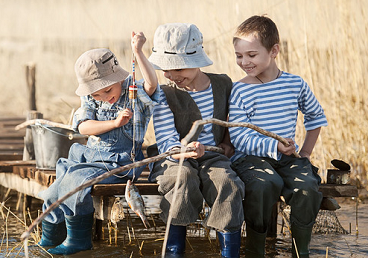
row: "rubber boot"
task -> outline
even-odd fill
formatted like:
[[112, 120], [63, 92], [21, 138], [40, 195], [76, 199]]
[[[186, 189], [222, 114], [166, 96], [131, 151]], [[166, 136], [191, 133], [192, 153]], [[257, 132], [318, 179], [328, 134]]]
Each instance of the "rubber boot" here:
[[[293, 257], [308, 258], [309, 256], [309, 245], [311, 240], [312, 228], [313, 227], [303, 228], [293, 225], [291, 226], [292, 238], [292, 253]], [[298, 255], [297, 256], [296, 251], [298, 251]], [[295, 244], [294, 242], [295, 239]], [[295, 246], [296, 243], [296, 248]]]
[[256, 232], [256, 231], [249, 227], [247, 227], [246, 230], [246, 238], [245, 249], [246, 257], [258, 258], [266, 256], [265, 255], [265, 247], [267, 232], [263, 233]]
[[230, 258], [236, 258], [240, 257], [241, 234], [241, 233], [240, 229], [239, 231], [233, 232], [217, 232], [218, 237], [220, 245], [221, 252], [221, 256], [223, 257]]
[[41, 240], [37, 244], [43, 247], [56, 246], [61, 244], [65, 239], [67, 235], [65, 221], [61, 222], [62, 223], [54, 224], [49, 222], [45, 220], [42, 220], [42, 233]]
[[52, 249], [49, 249], [48, 252], [52, 254], [73, 254], [84, 250], [88, 250], [92, 249], [92, 235], [93, 217], [93, 213], [85, 215], [69, 216], [65, 216], [65, 219], [67, 231], [67, 236], [63, 243]]
[[170, 226], [167, 243], [166, 248], [166, 253], [170, 254], [179, 255], [184, 253], [185, 252], [186, 234], [186, 226], [170, 225]]

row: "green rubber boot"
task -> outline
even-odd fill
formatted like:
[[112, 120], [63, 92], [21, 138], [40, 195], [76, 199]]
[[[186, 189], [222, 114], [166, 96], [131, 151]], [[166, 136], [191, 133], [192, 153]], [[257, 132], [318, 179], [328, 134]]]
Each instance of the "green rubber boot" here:
[[[311, 240], [312, 228], [313, 227], [306, 228], [302, 228], [294, 225], [294, 224], [291, 226], [292, 238], [292, 253], [293, 257], [306, 258], [310, 257], [309, 256], [309, 245]], [[298, 251], [298, 256], [297, 254]]]
[[256, 231], [249, 227], [247, 227], [246, 230], [246, 238], [245, 249], [246, 257], [259, 258], [264, 257], [265, 255], [265, 247], [267, 232], [263, 233], [256, 232]]
[[66, 226], [65, 221], [62, 222], [58, 224], [54, 224], [49, 222], [45, 220], [42, 220], [42, 233], [41, 240], [37, 244], [43, 247], [47, 247], [60, 245], [65, 239], [67, 234], [66, 231]]
[[67, 255], [76, 253], [81, 251], [88, 250], [92, 249], [92, 235], [93, 217], [93, 213], [85, 215], [69, 216], [65, 216], [65, 219], [67, 231], [67, 236], [63, 243], [54, 248], [48, 250], [48, 252], [52, 254]]

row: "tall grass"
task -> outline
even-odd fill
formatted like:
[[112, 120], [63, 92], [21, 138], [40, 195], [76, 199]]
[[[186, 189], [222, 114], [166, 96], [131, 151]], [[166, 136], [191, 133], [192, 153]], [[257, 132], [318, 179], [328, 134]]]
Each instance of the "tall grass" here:
[[[366, 68], [368, 64], [367, 50], [368, 26], [367, 12], [368, 6], [365, 0], [294, 0], [264, 0], [258, 1], [236, 0], [173, 0], [169, 1], [163, 0], [83, 0], [78, 1], [36, 0], [32, 1], [22, 0], [0, 0], [0, 64], [1, 116], [12, 115], [25, 115], [27, 108], [27, 96], [24, 67], [27, 62], [35, 62], [37, 66], [36, 76], [38, 108], [47, 118], [55, 121], [68, 122], [72, 108], [77, 108], [80, 100], [73, 94], [77, 86], [73, 69], [75, 60], [83, 52], [94, 47], [107, 47], [116, 53], [122, 66], [129, 70], [131, 55], [129, 39], [132, 30], [145, 32], [147, 39], [144, 51], [149, 56], [154, 32], [159, 24], [170, 22], [186, 22], [195, 23], [203, 33], [205, 50], [214, 62], [212, 66], [205, 68], [205, 71], [226, 73], [236, 81], [245, 75], [236, 65], [231, 40], [236, 27], [246, 18], [255, 14], [266, 14], [275, 21], [279, 28], [283, 49], [277, 60], [281, 69], [302, 76], [308, 83], [324, 108], [329, 122], [328, 127], [323, 128], [312, 157], [313, 162], [324, 172], [331, 167], [330, 162], [333, 158], [341, 159], [352, 165], [352, 178], [358, 178], [366, 187], [368, 174], [367, 142], [368, 134], [367, 103]], [[299, 120], [297, 142], [301, 146], [304, 131]], [[160, 80], [164, 82], [162, 75], [158, 73]]]

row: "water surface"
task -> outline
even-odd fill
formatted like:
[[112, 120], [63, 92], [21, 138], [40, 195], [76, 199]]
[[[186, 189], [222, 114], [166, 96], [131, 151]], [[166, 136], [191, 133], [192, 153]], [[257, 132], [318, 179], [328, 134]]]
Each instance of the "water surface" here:
[[[63, 256], [53, 256], [57, 257], [89, 258], [118, 257], [139, 257], [156, 258], [161, 257], [161, 251], [165, 230], [165, 226], [155, 213], [149, 218], [151, 225], [156, 225], [149, 229], [145, 229], [140, 220], [132, 215], [129, 220], [125, 219], [118, 224], [117, 240], [115, 244], [114, 231], [113, 229], [109, 235], [109, 230], [106, 222], [104, 222], [103, 233], [103, 239], [93, 242], [93, 250], [81, 252], [73, 255]], [[348, 234], [338, 234], [334, 233], [326, 234], [313, 234], [311, 244], [311, 258], [325, 257], [328, 250], [328, 257], [351, 257], [358, 258], [368, 257], [368, 203], [359, 203], [358, 210], [356, 214], [356, 202], [348, 199], [338, 198], [341, 208], [335, 212], [339, 221]], [[188, 231], [188, 238], [185, 257], [189, 258], [202, 257], [220, 257], [218, 242], [216, 240], [216, 234], [214, 230], [207, 231], [203, 229], [199, 222], [191, 226]], [[4, 218], [0, 212], [0, 224], [1, 244], [0, 257], [25, 257], [24, 251], [21, 245], [20, 238], [21, 234], [25, 231], [25, 227], [14, 216], [9, 215], [7, 219], [7, 211], [3, 209]], [[282, 217], [279, 215], [279, 220], [278, 233], [276, 239], [268, 239], [266, 249], [267, 254], [266, 257], [273, 257], [277, 258], [286, 257], [291, 257], [291, 239], [287, 229], [284, 230], [285, 234], [280, 233]], [[5, 202], [5, 206], [10, 208], [19, 218], [24, 221], [23, 214], [15, 212], [17, 197], [17, 193], [12, 191], [9, 199]], [[29, 257], [52, 257], [37, 246], [31, 246], [29, 249]], [[34, 199], [32, 208], [35, 212], [31, 213], [34, 219], [37, 215], [36, 210], [41, 208], [41, 200]], [[356, 216], [358, 216], [358, 235], [356, 229]], [[242, 250], [244, 246], [245, 236], [242, 239]], [[1, 189], [1, 200], [5, 189]], [[153, 206], [157, 206], [156, 202]]]

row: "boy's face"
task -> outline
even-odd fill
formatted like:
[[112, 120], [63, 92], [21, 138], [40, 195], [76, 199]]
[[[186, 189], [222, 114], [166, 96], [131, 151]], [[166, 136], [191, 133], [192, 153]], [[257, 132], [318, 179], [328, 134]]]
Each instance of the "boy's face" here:
[[250, 76], [255, 77], [269, 68], [270, 64], [276, 56], [273, 50], [269, 51], [263, 46], [257, 36], [253, 35], [248, 35], [238, 39], [234, 43], [234, 48], [236, 56], [236, 61], [238, 65], [243, 70]]
[[186, 69], [164, 70], [163, 69], [164, 75], [165, 77], [171, 81], [175, 82], [177, 86], [181, 88], [185, 88], [187, 86], [191, 86], [198, 73], [200, 70], [197, 68], [188, 68]]
[[120, 81], [117, 83], [113, 84], [91, 94], [91, 95], [95, 100], [100, 101], [108, 102], [111, 104], [112, 104], [118, 101], [121, 95], [122, 90]]

